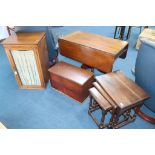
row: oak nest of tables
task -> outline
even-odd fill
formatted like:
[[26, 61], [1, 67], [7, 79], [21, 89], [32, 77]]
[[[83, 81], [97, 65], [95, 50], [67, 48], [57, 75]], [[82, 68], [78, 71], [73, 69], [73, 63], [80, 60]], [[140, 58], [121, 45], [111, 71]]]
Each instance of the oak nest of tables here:
[[[136, 118], [136, 110], [143, 105], [143, 101], [149, 98], [149, 96], [144, 90], [131, 80], [125, 76], [122, 72], [118, 71], [114, 72], [99, 76], [95, 77], [96, 80], [97, 81], [93, 83], [94, 87], [90, 89], [89, 88], [90, 94], [90, 103], [89, 110], [88, 112], [95, 122], [99, 128], [119, 128], [129, 123], [134, 121]], [[103, 110], [102, 111], [102, 117], [100, 122], [97, 120], [93, 113], [95, 111], [99, 109]], [[105, 124], [105, 117], [108, 112], [111, 116], [108, 122], [108, 123]]]

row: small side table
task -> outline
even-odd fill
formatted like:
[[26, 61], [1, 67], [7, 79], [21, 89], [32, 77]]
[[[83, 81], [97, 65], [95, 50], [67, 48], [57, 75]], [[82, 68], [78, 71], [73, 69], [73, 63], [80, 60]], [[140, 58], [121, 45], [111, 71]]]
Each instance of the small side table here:
[[[124, 35], [126, 26], [116, 26], [115, 28], [114, 39], [117, 39], [124, 40]], [[118, 38], [116, 38], [116, 36], [117, 32], [119, 29], [120, 33]]]
[[[125, 30], [127, 26], [116, 26], [115, 29], [114, 35], [114, 39], [127, 40], [129, 39], [132, 27], [133, 26], [128, 26], [127, 34], [125, 37]], [[116, 37], [116, 35], [119, 30], [120, 32], [118, 37]]]
[[[128, 26], [127, 34], [125, 37], [125, 32], [126, 26], [116, 26], [115, 29], [114, 35], [114, 39], [127, 40], [131, 37], [130, 36], [132, 28], [135, 28], [133, 27], [141, 29], [140, 30], [139, 35], [140, 33], [140, 38], [142, 34], [142, 36], [143, 36], [151, 33], [149, 31], [147, 34], [145, 33], [146, 34], [142, 33], [145, 31], [143, 31], [141, 34], [142, 28], [146, 29], [149, 27], [147, 26]], [[139, 49], [140, 43], [140, 39], [138, 39], [137, 43], [136, 48]], [[117, 37], [116, 38], [117, 32], [119, 32], [119, 36]]]

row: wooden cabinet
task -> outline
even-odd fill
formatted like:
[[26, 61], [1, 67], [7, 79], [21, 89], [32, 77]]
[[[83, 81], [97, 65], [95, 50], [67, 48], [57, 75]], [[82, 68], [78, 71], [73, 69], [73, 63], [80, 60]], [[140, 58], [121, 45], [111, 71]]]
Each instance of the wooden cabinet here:
[[11, 36], [2, 42], [3, 45], [5, 49], [12, 68], [14, 74], [18, 84], [20, 88], [33, 89], [41, 89], [45, 88], [47, 83], [49, 79], [48, 70], [49, 67], [48, 54], [45, 38], [45, 33], [43, 32], [20, 32], [15, 35]]

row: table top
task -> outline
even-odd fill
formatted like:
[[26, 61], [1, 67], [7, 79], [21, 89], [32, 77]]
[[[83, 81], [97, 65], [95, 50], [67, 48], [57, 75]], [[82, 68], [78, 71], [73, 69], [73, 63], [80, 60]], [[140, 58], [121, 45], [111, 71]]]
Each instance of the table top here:
[[118, 106], [122, 109], [127, 107], [132, 106], [148, 98], [149, 96], [145, 91], [131, 80], [125, 76], [122, 72], [118, 71], [116, 72], [114, 72], [99, 76], [96, 77], [97, 82], [99, 83], [104, 90]]
[[106, 111], [110, 110], [112, 107], [110, 103], [105, 99], [95, 87], [94, 87], [90, 89], [89, 90], [90, 93], [97, 102], [102, 108], [103, 109]]
[[7, 45], [25, 45], [38, 44], [40, 40], [44, 37], [45, 33], [46, 32], [18, 32], [14, 35], [12, 35], [7, 38], [3, 41], [2, 40], [2, 44]]
[[115, 56], [120, 54], [118, 53], [121, 52], [128, 44], [128, 42], [126, 41], [124, 41], [107, 37], [95, 34], [87, 33], [88, 32], [83, 32], [77, 31], [79, 32], [75, 32], [61, 38], [63, 40], [78, 44], [92, 48], [96, 49], [100, 51], [102, 51]]

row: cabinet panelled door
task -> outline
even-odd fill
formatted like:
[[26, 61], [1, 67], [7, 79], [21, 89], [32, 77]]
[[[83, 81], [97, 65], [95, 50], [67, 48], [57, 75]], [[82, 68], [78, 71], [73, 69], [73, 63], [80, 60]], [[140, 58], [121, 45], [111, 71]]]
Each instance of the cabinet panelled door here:
[[34, 52], [33, 50], [27, 50], [23, 51], [17, 50], [12, 50], [11, 52], [14, 62], [16, 66], [17, 71], [14, 71], [15, 76], [17, 74], [18, 74], [22, 83], [22, 85], [41, 86], [41, 83], [38, 71], [36, 62]]

